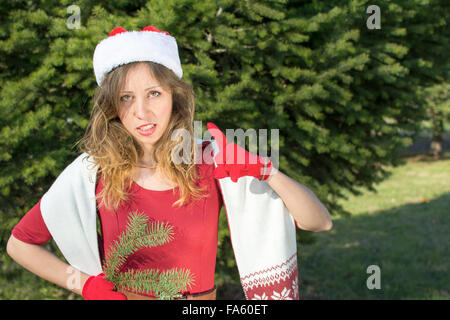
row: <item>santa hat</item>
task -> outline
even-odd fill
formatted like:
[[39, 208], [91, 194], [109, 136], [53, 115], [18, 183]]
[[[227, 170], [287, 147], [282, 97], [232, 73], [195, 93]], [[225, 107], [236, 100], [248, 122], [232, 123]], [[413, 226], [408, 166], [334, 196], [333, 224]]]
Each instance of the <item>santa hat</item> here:
[[161, 31], [152, 26], [147, 26], [141, 31], [127, 31], [121, 27], [117, 27], [112, 30], [107, 38], [99, 42], [95, 49], [93, 59], [93, 67], [97, 83], [100, 87], [103, 80], [108, 73], [118, 66], [133, 62], [150, 61], [163, 65], [174, 72], [180, 79], [183, 73], [178, 53], [178, 46], [175, 38], [165, 31]]

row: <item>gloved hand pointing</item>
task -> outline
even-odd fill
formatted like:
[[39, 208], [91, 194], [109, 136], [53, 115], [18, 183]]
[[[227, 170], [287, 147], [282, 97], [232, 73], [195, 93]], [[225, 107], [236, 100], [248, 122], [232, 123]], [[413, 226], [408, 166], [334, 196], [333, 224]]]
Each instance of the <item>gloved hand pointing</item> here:
[[233, 182], [237, 182], [240, 177], [247, 176], [252, 176], [260, 180], [267, 180], [269, 177], [273, 168], [272, 163], [268, 158], [265, 159], [254, 154], [248, 152], [235, 143], [230, 143], [226, 138], [222, 131], [218, 127], [212, 123], [207, 123], [207, 128], [216, 141], [219, 149], [219, 151], [215, 157], [215, 159], [217, 166], [214, 171], [214, 177], [218, 179], [230, 177]]

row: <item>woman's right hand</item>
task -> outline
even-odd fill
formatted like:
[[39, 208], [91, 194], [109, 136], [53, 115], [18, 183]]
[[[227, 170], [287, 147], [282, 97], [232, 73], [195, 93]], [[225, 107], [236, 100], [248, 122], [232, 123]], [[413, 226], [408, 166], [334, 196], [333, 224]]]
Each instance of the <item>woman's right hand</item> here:
[[105, 279], [105, 275], [102, 273], [96, 276], [90, 276], [86, 281], [83, 287], [82, 292], [82, 296], [87, 300], [127, 300], [125, 295], [118, 292], [113, 291], [114, 284], [110, 282]]

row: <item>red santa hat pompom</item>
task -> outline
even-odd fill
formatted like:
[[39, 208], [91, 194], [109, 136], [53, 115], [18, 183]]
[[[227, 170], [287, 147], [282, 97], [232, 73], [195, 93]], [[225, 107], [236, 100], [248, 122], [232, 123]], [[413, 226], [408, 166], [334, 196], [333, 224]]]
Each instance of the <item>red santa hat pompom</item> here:
[[181, 79], [183, 73], [179, 56], [177, 43], [175, 38], [165, 31], [161, 31], [152, 26], [148, 26], [140, 31], [127, 31], [121, 27], [117, 27], [112, 30], [107, 38], [99, 42], [95, 49], [93, 59], [93, 67], [97, 83], [100, 87], [106, 75], [116, 67], [133, 62], [149, 61], [161, 64], [171, 70]]

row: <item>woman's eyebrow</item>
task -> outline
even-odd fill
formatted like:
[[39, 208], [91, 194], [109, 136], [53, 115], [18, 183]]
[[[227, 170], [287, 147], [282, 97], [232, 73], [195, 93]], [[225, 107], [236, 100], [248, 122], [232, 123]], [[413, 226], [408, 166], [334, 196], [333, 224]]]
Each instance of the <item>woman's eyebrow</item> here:
[[[144, 90], [145, 91], [147, 91], [154, 88], [159, 87], [161, 86], [159, 85], [155, 85], [150, 87], [149, 87]], [[131, 93], [134, 91], [121, 90], [121, 92]]]

